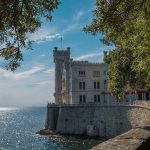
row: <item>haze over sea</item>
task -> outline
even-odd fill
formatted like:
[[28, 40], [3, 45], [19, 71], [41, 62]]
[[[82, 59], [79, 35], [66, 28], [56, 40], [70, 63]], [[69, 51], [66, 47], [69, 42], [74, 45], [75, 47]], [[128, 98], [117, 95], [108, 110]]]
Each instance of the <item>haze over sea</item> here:
[[23, 149], [31, 150], [29, 149], [38, 150], [87, 150], [101, 142], [100, 140], [77, 138], [69, 136], [62, 136], [58, 135], [48, 136], [44, 136], [36, 135], [35, 132], [43, 128], [44, 128], [45, 119], [46, 113], [46, 107], [33, 107], [29, 108], [0, 108], [0, 150], [25, 150]]

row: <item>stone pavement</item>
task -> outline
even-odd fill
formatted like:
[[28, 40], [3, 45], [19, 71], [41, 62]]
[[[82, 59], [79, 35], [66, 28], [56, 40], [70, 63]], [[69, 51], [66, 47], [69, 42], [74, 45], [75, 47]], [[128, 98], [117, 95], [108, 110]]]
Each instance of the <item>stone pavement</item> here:
[[138, 127], [134, 129], [132, 129], [125, 133], [102, 143], [92, 148], [91, 150], [150, 150], [150, 126], [147, 126], [143, 127]]

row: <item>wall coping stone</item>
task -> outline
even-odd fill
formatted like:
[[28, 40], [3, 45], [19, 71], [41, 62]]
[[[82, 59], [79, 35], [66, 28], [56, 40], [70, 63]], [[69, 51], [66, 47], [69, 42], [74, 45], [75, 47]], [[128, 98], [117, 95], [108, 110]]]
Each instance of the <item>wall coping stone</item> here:
[[[149, 141], [150, 135], [150, 125], [142, 127], [139, 127], [132, 129], [125, 133], [115, 137], [115, 138], [110, 139], [92, 148], [91, 150], [122, 150], [120, 149], [125, 150], [135, 150], [140, 148], [142, 146], [143, 148], [145, 143], [148, 139]], [[141, 148], [140, 150], [142, 150]]]

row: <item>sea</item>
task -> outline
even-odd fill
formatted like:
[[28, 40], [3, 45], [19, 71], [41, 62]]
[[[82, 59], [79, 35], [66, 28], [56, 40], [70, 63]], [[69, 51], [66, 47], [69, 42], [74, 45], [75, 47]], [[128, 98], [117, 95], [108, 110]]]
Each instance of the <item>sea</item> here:
[[37, 135], [36, 132], [44, 128], [46, 113], [46, 107], [40, 107], [20, 108], [1, 108], [0, 106], [0, 150], [25, 150], [23, 149], [32, 150], [88, 150], [94, 146], [102, 142], [104, 140], [100, 139], [92, 139], [81, 137], [70, 136], [54, 135], [47, 136]]

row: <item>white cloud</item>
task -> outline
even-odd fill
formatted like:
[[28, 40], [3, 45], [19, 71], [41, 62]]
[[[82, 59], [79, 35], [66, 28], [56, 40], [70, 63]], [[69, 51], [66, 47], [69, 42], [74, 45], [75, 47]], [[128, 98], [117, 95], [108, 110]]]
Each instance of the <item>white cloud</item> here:
[[83, 60], [95, 57], [99, 56], [103, 56], [103, 52], [98, 52], [100, 53], [91, 53], [83, 55], [80, 56], [75, 58], [74, 60], [80, 61], [78, 60]]
[[12, 72], [11, 72], [7, 70], [0, 68], [0, 77], [2, 78], [6, 78], [18, 80], [27, 78], [36, 73], [44, 69], [45, 68], [41, 65], [39, 66], [34, 67], [29, 70], [21, 72], [14, 72], [16, 73]]
[[71, 23], [73, 24], [68, 25], [66, 29], [63, 30], [62, 34], [64, 34], [75, 30], [80, 28], [80, 25], [76, 23]]
[[22, 79], [27, 78], [36, 73], [44, 69], [44, 68], [41, 64], [41, 66], [34, 67], [29, 70], [19, 73], [16, 73], [14, 77], [16, 78], [14, 79]]
[[83, 26], [80, 22], [81, 17], [82, 17], [86, 14], [82, 11], [79, 11], [75, 13], [72, 18], [74, 18], [70, 21], [69, 21], [68, 25], [69, 24], [62, 32], [62, 34], [64, 34], [70, 32], [71, 32], [77, 29], [81, 29]]
[[13, 73], [9, 71], [2, 69], [0, 69], [0, 105], [1, 107], [5, 107], [10, 106], [10, 107], [17, 106], [46, 106], [47, 102], [52, 102], [52, 100], [54, 100], [53, 94], [54, 92], [54, 73], [53, 68], [49, 69], [46, 69], [44, 66], [40, 65], [38, 66], [36, 66], [26, 71], [21, 72], [17, 72]]
[[43, 71], [44, 73], [49, 74], [53, 73], [54, 75], [54, 68], [50, 68], [52, 69], [48, 69]]
[[44, 57], [47, 55], [43, 54], [40, 56]]
[[29, 39], [39, 44], [47, 41], [53, 41], [54, 39], [58, 39], [62, 36], [61, 35], [60, 33], [57, 33], [56, 29], [51, 27], [52, 28], [48, 27], [50, 28], [44, 27], [41, 28], [37, 31], [29, 36]]
[[73, 20], [78, 21], [82, 18], [81, 17], [85, 14], [83, 11], [79, 11], [74, 15]]
[[80, 29], [82, 26], [79, 22], [81, 18], [85, 13], [84, 12], [80, 10], [80, 11], [77, 12], [73, 15], [72, 20], [69, 21], [69, 24], [67, 21], [67, 26], [65, 26], [65, 28], [61, 30], [60, 30], [58, 25], [57, 30], [56, 27], [43, 27], [38, 30], [34, 33], [30, 35], [29, 34], [29, 39], [33, 41], [38, 44], [45, 43], [43, 42], [49, 41], [53, 41], [55, 39], [59, 39], [66, 33], [73, 31], [77, 29]]

